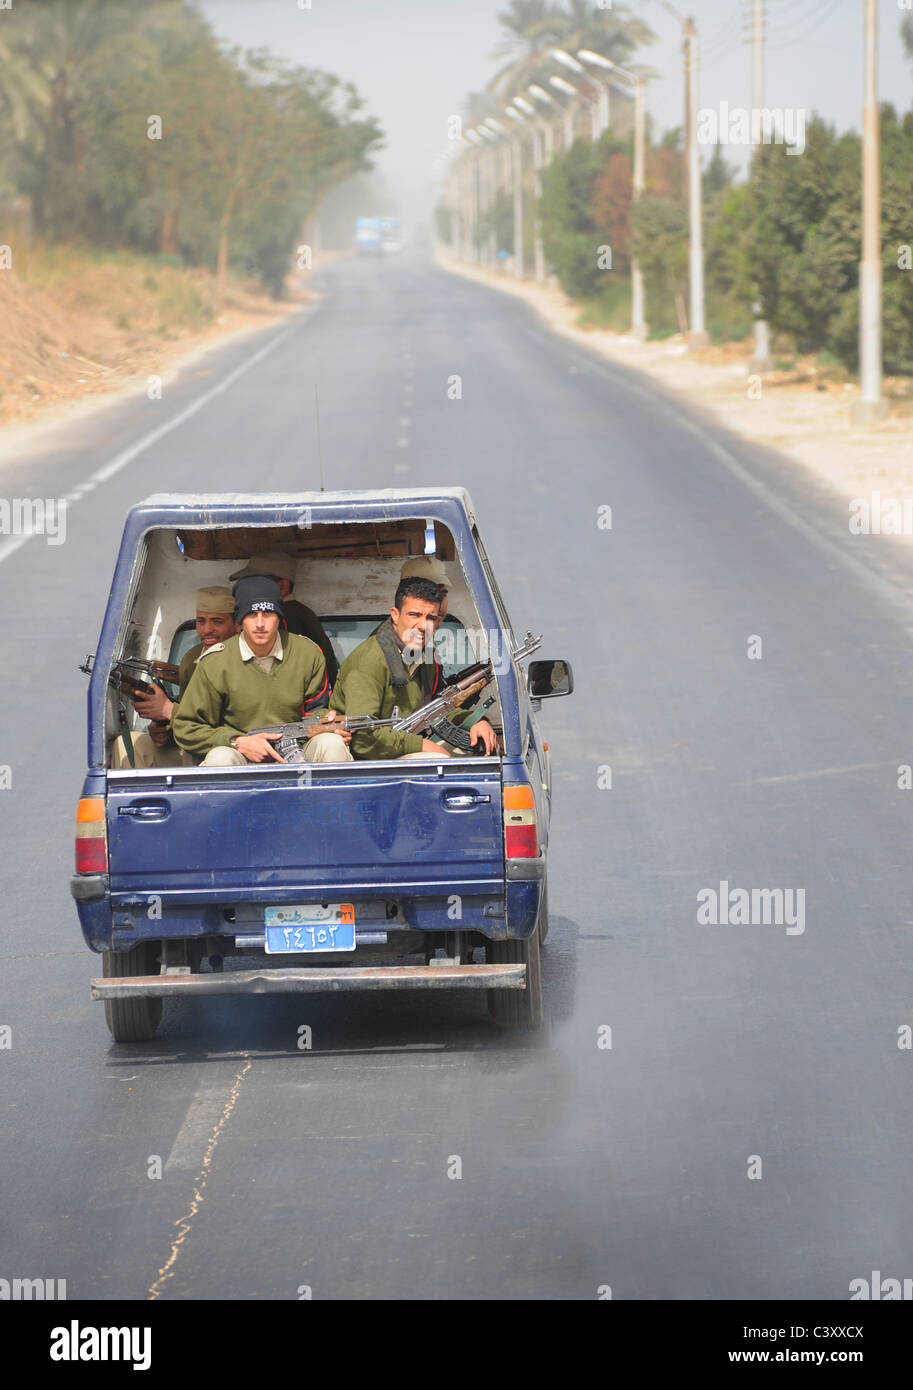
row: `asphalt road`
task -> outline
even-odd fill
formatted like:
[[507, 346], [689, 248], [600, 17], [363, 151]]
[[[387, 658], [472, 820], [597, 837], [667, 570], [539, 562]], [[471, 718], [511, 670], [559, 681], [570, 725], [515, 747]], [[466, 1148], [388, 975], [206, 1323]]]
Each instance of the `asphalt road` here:
[[[219, 349], [167, 387], [163, 400], [122, 402], [2, 465], [4, 496], [71, 497], [64, 544], [0, 542], [1, 762], [11, 769], [0, 799], [3, 853], [0, 967], [0, 1165], [0, 1277], [65, 1277], [69, 1298], [108, 1299], [326, 1299], [592, 1299], [608, 1284], [615, 1299], [846, 1299], [852, 1278], [913, 1275], [912, 1052], [898, 1047], [898, 1029], [913, 1024], [909, 845], [913, 792], [898, 789], [898, 766], [913, 761], [910, 709], [913, 565], [897, 541], [849, 535], [846, 510], [781, 459], [733, 440], [645, 381], [553, 336], [518, 302], [408, 255], [386, 262], [340, 261], [319, 274], [323, 303], [289, 323]], [[95, 646], [126, 508], [151, 491], [295, 490], [320, 486], [312, 400], [318, 383], [324, 478], [328, 487], [467, 485], [516, 628], [544, 630], [543, 655], [568, 656], [578, 679], [574, 697], [542, 707], [554, 772], [549, 941], [543, 957], [548, 1024], [536, 1039], [498, 1034], [474, 996], [215, 999], [170, 1006], [154, 1044], [115, 1047], [87, 987], [100, 962], [84, 948], [69, 893], [74, 812], [84, 766], [84, 655]], [[802, 890], [805, 927], [699, 923], [697, 895], [724, 880], [733, 888]], [[312, 1026], [313, 1051], [297, 1050], [299, 1024]]]

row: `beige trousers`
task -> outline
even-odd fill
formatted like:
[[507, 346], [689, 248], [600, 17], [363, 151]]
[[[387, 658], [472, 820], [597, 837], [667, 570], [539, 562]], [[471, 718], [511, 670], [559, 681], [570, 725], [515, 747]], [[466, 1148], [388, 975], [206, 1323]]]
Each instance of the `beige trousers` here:
[[[146, 769], [155, 767], [192, 766], [194, 761], [191, 755], [174, 746], [163, 749], [156, 747], [147, 731], [134, 731], [131, 735], [136, 768]], [[112, 747], [110, 766], [118, 770], [128, 770], [131, 766], [122, 734], [116, 738]]]
[[[352, 761], [352, 755], [344, 740], [337, 734], [318, 734], [307, 741], [304, 746], [304, 755], [306, 763]], [[225, 746], [212, 748], [203, 760], [202, 766], [238, 766], [246, 764], [248, 760], [235, 749]]]

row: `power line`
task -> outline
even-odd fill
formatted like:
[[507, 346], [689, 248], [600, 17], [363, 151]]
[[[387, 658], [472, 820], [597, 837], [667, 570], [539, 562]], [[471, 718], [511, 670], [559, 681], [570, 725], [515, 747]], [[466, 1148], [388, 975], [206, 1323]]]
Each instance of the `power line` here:
[[[825, 26], [840, 4], [840, 0], [832, 0], [831, 5], [823, 15], [819, 14], [811, 25], [800, 33], [793, 32], [795, 26], [792, 21], [786, 24], [785, 33], [777, 29], [777, 41], [769, 41], [769, 46], [775, 48], [783, 48], [802, 42], [817, 29]], [[805, 23], [811, 17], [807, 12], [803, 19]], [[816, 4], [812, 9], [819, 9]]]

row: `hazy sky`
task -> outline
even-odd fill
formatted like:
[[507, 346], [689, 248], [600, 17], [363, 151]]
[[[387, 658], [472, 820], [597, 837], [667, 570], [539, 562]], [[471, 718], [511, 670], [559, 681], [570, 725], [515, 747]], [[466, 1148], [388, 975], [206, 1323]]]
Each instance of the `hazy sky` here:
[[[445, 143], [447, 117], [460, 111], [465, 93], [485, 86], [499, 65], [490, 55], [501, 37], [496, 15], [505, 7], [504, 0], [311, 0], [311, 9], [299, 8], [299, 0], [202, 0], [201, 6], [219, 36], [247, 47], [263, 45], [292, 62], [328, 70], [354, 83], [384, 127], [388, 144], [376, 162], [408, 208], [423, 207], [430, 198], [429, 176], [432, 159]], [[766, 105], [818, 111], [841, 128], [859, 127], [862, 98], [863, 0], [767, 0]], [[678, 0], [676, 8], [695, 17], [701, 42], [700, 106], [717, 107], [722, 99], [734, 106], [750, 106], [750, 48], [744, 40], [750, 0]], [[630, 7], [652, 26], [658, 41], [638, 56], [662, 75], [648, 85], [648, 109], [661, 130], [682, 123], [683, 93], [680, 25], [656, 0], [632, 0]], [[904, 111], [913, 105], [913, 64], [904, 54], [898, 34], [902, 0], [880, 0], [879, 95]]]

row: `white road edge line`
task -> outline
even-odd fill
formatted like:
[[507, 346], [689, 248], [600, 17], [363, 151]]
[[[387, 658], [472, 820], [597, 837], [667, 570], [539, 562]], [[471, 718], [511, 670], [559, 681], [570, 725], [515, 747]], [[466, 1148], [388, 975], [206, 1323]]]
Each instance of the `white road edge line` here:
[[[590, 361], [583, 352], [577, 360], [584, 360], [615, 386], [647, 401], [652, 409], [662, 414], [668, 423], [689, 433], [723, 464], [730, 473], [782, 520], [795, 529], [820, 550], [850, 570], [873, 592], [904, 609], [909, 609], [909, 603], [901, 586], [879, 575], [860, 560], [844, 551], [835, 540], [819, 531], [761, 481], [725, 447], [685, 414], [676, 415], [672, 401], [653, 395], [638, 384], [631, 383], [622, 375], [613, 375], [610, 364]], [[571, 343], [569, 351], [573, 352], [576, 345]], [[627, 371], [637, 371], [636, 367], [628, 367]]]
[[[271, 353], [298, 328], [297, 322], [290, 325], [248, 359], [236, 368], [223, 380], [186, 407], [173, 418], [145, 435], [107, 462], [72, 489], [66, 500], [71, 504], [103, 482], [107, 481], [146, 450], [197, 413], [212, 400], [227, 390], [234, 382]], [[12, 555], [39, 531], [13, 539], [0, 546], [0, 564]]]
[[[700, 426], [683, 414], [677, 415], [674, 402], [662, 394], [653, 395], [645, 387], [630, 381], [630, 374], [646, 375], [634, 364], [614, 363], [591, 355], [578, 344], [551, 326], [536, 306], [526, 305], [531, 309], [534, 328], [540, 336], [559, 346], [615, 387], [645, 400], [654, 411], [658, 410], [668, 422], [688, 431], [722, 463], [728, 471], [782, 520], [802, 534], [820, 550], [852, 572], [872, 592], [908, 613], [910, 605], [902, 586], [882, 577], [860, 560], [844, 551], [833, 539], [819, 531], [796, 512]], [[499, 286], [482, 286], [503, 294]], [[441, 265], [444, 271], [456, 275], [460, 273]], [[616, 374], [612, 369], [615, 365], [620, 369]]]

